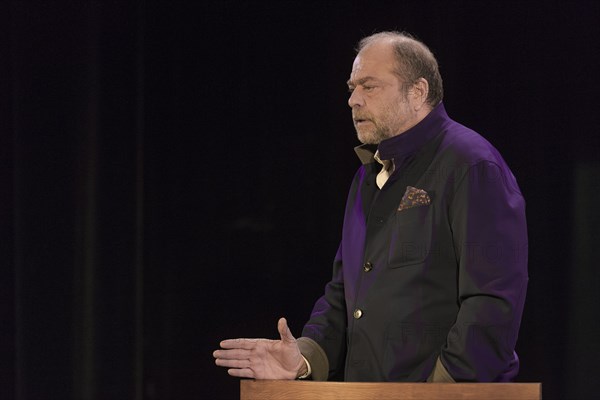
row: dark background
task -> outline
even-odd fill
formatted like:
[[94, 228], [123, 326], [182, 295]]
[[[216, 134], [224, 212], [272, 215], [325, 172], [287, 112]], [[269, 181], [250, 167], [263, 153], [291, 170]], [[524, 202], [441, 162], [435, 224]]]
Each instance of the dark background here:
[[444, 80], [446, 109], [453, 118], [482, 133], [501, 151], [516, 176], [527, 201], [530, 244], [530, 286], [517, 350], [523, 362], [519, 381], [543, 381], [544, 399], [579, 399], [595, 397], [600, 389], [598, 358], [600, 351], [600, 278], [595, 257], [600, 237], [600, 142], [599, 138], [600, 2], [420, 1], [362, 1], [36, 2], [7, 1], [0, 4], [0, 163], [0, 250], [0, 399], [236, 399], [239, 382], [214, 365], [211, 353], [223, 337], [276, 337], [276, 319], [284, 315], [297, 335], [328, 278], [337, 244], [347, 188], [359, 163], [351, 148], [357, 144], [348, 109], [346, 84], [358, 39], [375, 31], [394, 29], [411, 31], [429, 45], [438, 58]]

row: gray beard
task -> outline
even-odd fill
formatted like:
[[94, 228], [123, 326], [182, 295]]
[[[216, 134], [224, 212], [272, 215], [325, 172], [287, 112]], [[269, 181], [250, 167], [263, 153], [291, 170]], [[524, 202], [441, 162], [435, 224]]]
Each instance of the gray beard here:
[[357, 137], [360, 142], [364, 144], [373, 144], [377, 145], [382, 141], [393, 136], [390, 133], [389, 129], [381, 128], [379, 126], [375, 126], [375, 131], [371, 134], [366, 135], [362, 135], [364, 140], [361, 139], [361, 135], [355, 127], [357, 133]]

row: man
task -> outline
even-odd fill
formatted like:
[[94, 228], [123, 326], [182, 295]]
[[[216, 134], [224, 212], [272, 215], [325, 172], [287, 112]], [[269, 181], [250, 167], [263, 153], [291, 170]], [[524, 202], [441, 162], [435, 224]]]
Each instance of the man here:
[[512, 174], [497, 150], [478, 134], [450, 119], [442, 103], [443, 89], [436, 59], [426, 46], [405, 33], [382, 32], [363, 39], [360, 43], [348, 84], [351, 93], [349, 103], [359, 140], [364, 144], [355, 149], [363, 164], [355, 175], [347, 200], [341, 243], [334, 262], [332, 279], [327, 285], [299, 339], [293, 338], [284, 318], [278, 321], [280, 340], [254, 339], [225, 340], [214, 354], [217, 365], [227, 367], [231, 375], [259, 379], [301, 379], [361, 381], [495, 382], [512, 380], [518, 372], [519, 360], [514, 351], [524, 303], [527, 281], [527, 241], [524, 200]]

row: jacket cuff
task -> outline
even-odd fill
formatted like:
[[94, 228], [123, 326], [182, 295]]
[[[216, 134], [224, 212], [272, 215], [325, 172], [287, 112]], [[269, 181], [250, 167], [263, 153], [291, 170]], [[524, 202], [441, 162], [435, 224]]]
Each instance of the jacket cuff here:
[[456, 382], [451, 376], [446, 369], [442, 363], [439, 357], [438, 357], [434, 368], [427, 380], [427, 382], [434, 383], [454, 383]]
[[319, 381], [325, 381], [328, 379], [329, 371], [329, 365], [327, 357], [324, 351], [320, 345], [312, 339], [305, 337], [301, 337], [297, 339], [297, 343], [300, 349], [302, 356], [306, 358], [312, 371], [311, 376], [312, 380]]

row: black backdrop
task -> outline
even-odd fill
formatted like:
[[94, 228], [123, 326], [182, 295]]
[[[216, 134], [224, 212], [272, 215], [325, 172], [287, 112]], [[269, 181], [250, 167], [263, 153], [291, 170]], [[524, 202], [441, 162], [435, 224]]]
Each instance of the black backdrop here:
[[345, 88], [358, 38], [381, 29], [407, 30], [427, 42], [438, 57], [445, 85], [445, 105], [452, 117], [482, 133], [500, 149], [516, 176], [528, 203], [530, 239], [530, 285], [518, 348], [522, 361], [521, 381], [543, 381], [545, 399], [586, 399], [599, 391], [597, 356], [600, 352], [600, 278], [594, 257], [600, 237], [600, 142], [599, 137], [600, 3], [595, 1], [566, 3], [434, 1], [276, 1], [128, 2], [124, 1], [34, 2], [7, 1], [0, 4], [1, 162], [0, 393], [1, 399], [236, 399], [239, 382], [214, 365], [211, 353], [222, 338], [242, 336], [276, 337], [276, 318], [286, 316], [294, 333], [299, 332], [328, 277], [339, 234], [346, 191], [358, 163], [351, 148], [356, 145]]

